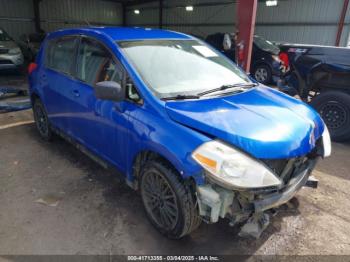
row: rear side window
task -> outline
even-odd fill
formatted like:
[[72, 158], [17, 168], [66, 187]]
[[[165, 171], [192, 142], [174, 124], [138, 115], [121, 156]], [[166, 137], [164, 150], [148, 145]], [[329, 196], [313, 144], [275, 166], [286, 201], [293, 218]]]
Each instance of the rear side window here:
[[93, 86], [95, 83], [103, 81], [114, 81], [122, 84], [122, 77], [123, 76], [121, 68], [119, 64], [115, 63], [109, 51], [99, 43], [96, 41], [91, 39], [83, 38], [80, 45], [77, 58], [77, 78]]
[[77, 38], [68, 37], [70, 38], [63, 38], [58, 40], [50, 41], [48, 46], [48, 50], [46, 56], [46, 67], [50, 68], [63, 73], [68, 74], [72, 74], [74, 59], [77, 42]]

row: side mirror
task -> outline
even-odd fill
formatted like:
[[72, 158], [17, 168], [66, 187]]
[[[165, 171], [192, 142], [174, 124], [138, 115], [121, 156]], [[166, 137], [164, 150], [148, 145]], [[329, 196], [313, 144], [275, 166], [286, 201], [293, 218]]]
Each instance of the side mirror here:
[[125, 96], [124, 91], [120, 84], [116, 82], [112, 81], [104, 81], [96, 83], [95, 88], [95, 96], [100, 99], [107, 100], [109, 100], [119, 102], [123, 100], [124, 100]]

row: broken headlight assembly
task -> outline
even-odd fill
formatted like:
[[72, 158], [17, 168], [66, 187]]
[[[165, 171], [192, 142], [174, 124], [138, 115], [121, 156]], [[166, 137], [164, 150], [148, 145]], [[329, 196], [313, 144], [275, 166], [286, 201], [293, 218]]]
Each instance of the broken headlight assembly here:
[[260, 188], [264, 187], [279, 186], [282, 184], [281, 180], [270, 171], [266, 166], [244, 153], [218, 140], [215, 140], [205, 143], [200, 146], [192, 153], [192, 157], [207, 171], [207, 176], [215, 182], [227, 188], [240, 189]]

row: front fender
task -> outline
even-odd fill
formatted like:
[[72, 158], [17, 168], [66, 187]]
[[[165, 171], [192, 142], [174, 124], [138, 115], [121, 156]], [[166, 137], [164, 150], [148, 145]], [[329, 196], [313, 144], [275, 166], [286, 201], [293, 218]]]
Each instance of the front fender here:
[[131, 113], [130, 116], [131, 128], [130, 145], [130, 152], [128, 162], [128, 170], [127, 174], [128, 180], [132, 181], [134, 179], [133, 174], [133, 164], [136, 158], [141, 152], [148, 151], [158, 154], [169, 161], [184, 179], [191, 177], [193, 177], [198, 184], [203, 184], [204, 180], [202, 176], [202, 167], [200, 166], [193, 160], [191, 155], [193, 151], [203, 143], [209, 141], [210, 138], [192, 129], [173, 121], [167, 117], [164, 118], [141, 109]]

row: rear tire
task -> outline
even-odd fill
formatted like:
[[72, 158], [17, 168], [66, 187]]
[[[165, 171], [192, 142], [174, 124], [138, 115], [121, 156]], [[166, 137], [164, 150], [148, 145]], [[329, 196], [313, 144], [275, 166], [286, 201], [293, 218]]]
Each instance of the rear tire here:
[[192, 232], [199, 226], [201, 221], [196, 204], [195, 197], [190, 187], [184, 183], [177, 174], [175, 170], [164, 163], [157, 161], [150, 161], [145, 167], [142, 172], [140, 182], [140, 188], [142, 200], [148, 217], [150, 221], [160, 233], [172, 239], [178, 239]]
[[40, 99], [35, 99], [33, 107], [33, 114], [37, 129], [42, 139], [46, 141], [51, 141], [53, 136], [53, 135], [49, 121], [46, 111]]
[[259, 66], [255, 67], [253, 74], [254, 78], [259, 82], [266, 85], [272, 82], [272, 73], [270, 67], [266, 65], [257, 65]]
[[344, 92], [338, 91], [328, 91], [318, 95], [312, 100], [310, 104], [318, 111], [323, 119], [329, 130], [332, 140], [339, 142], [345, 141], [350, 139], [350, 95]]

